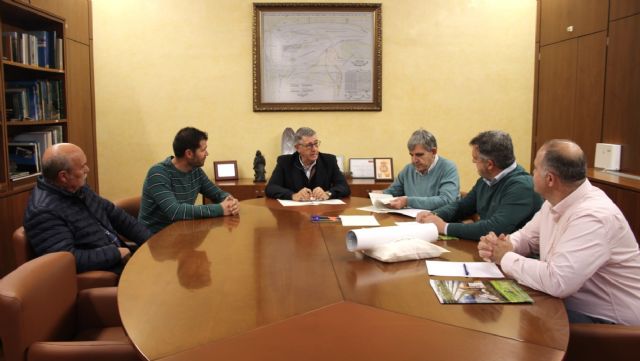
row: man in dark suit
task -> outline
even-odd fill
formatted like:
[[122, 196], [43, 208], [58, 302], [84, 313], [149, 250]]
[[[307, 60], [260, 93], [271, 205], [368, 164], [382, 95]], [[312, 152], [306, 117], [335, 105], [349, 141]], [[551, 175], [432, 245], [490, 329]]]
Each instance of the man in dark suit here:
[[268, 197], [279, 199], [290, 199], [296, 201], [321, 200], [346, 197], [350, 195], [350, 190], [343, 174], [341, 173], [335, 155], [319, 152], [320, 142], [317, 138], [314, 130], [307, 127], [301, 127], [296, 131], [294, 139], [296, 153], [279, 156], [274, 170], [265, 190]]

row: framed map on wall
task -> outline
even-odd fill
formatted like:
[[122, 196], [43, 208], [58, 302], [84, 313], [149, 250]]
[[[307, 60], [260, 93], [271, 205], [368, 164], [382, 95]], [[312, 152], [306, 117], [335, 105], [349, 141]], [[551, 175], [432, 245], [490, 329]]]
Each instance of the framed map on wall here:
[[381, 4], [309, 3], [253, 3], [253, 97], [254, 111], [291, 111], [308, 110], [312, 111], [359, 110], [380, 111], [381, 104]]

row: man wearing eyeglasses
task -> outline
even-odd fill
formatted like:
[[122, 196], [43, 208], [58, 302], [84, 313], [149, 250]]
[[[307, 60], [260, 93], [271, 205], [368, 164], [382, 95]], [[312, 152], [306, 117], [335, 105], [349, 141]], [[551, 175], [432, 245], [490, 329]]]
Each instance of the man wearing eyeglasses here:
[[335, 155], [319, 152], [320, 140], [318, 140], [314, 130], [307, 127], [301, 127], [295, 133], [294, 140], [296, 152], [278, 157], [276, 166], [265, 190], [267, 197], [272, 198], [298, 201], [325, 200], [346, 197], [350, 195], [350, 190], [345, 178], [338, 166]]
[[[421, 223], [433, 223], [437, 226], [439, 233], [464, 239], [477, 240], [490, 232], [498, 234], [508, 234], [524, 226], [540, 208], [543, 199], [533, 190], [532, 177], [520, 166], [516, 164], [511, 137], [504, 131], [486, 131], [479, 134], [470, 141], [472, 156], [472, 161], [475, 165], [480, 177], [466, 197], [450, 204], [431, 211], [420, 212], [417, 217], [417, 221]], [[481, 218], [474, 223], [460, 223], [476, 214]]]

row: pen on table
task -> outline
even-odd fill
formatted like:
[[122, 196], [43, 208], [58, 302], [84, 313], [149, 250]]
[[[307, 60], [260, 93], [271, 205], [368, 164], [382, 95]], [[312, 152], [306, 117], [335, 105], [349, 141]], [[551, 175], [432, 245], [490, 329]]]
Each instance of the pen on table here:
[[338, 218], [334, 216], [325, 216], [313, 215], [315, 216], [311, 216], [311, 221], [316, 222], [325, 221], [329, 221], [334, 222], [338, 220]]
[[467, 267], [465, 263], [463, 263], [463, 267], [465, 276], [469, 276], [469, 272]]

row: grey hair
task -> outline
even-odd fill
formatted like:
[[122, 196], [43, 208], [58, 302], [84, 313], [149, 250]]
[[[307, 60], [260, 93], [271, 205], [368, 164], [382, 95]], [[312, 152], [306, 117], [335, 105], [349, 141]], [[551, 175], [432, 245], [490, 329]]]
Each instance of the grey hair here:
[[52, 182], [56, 180], [59, 172], [65, 170], [67, 171], [71, 169], [72, 165], [69, 157], [62, 154], [56, 154], [46, 158], [42, 162], [42, 174], [45, 179]]
[[505, 169], [515, 162], [515, 158], [512, 141], [510, 135], [503, 131], [493, 130], [480, 133], [471, 140], [469, 144], [473, 146], [477, 146], [480, 156], [486, 160], [492, 160], [498, 168]]
[[418, 145], [423, 146], [427, 151], [431, 152], [435, 148], [437, 148], [437, 143], [436, 139], [434, 135], [428, 131], [421, 128], [414, 132], [409, 139], [407, 145], [409, 151], [411, 151]]
[[544, 155], [541, 164], [543, 168], [554, 173], [565, 183], [573, 183], [583, 181], [586, 177], [586, 173], [587, 163], [585, 155], [581, 148], [575, 143], [569, 140], [563, 139], [554, 139], [546, 142], [541, 148], [544, 152]]
[[302, 139], [304, 137], [310, 137], [315, 135], [316, 133], [314, 130], [308, 127], [301, 127], [295, 132], [294, 139], [294, 144], [298, 144]]

